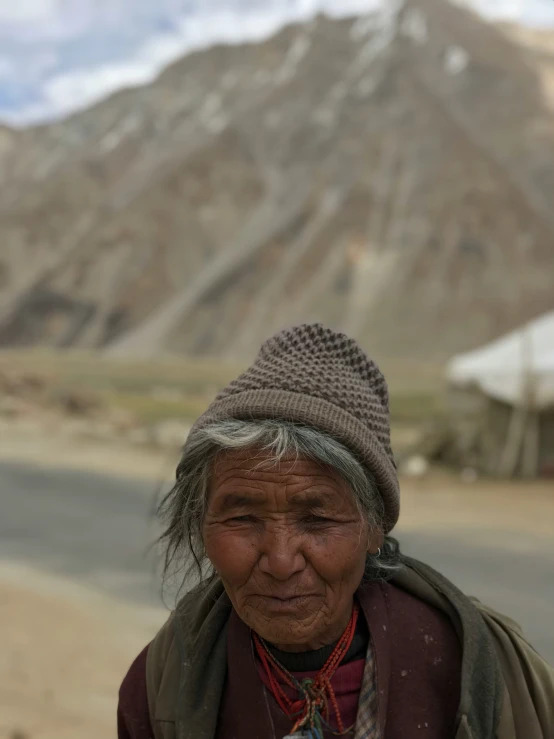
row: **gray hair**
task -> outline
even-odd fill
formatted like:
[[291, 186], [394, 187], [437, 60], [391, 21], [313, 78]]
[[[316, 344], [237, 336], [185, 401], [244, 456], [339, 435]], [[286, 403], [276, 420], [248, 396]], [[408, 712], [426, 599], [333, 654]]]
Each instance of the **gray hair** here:
[[[214, 574], [205, 552], [202, 535], [202, 526], [206, 510], [210, 480], [216, 458], [223, 451], [249, 448], [264, 453], [264, 462], [277, 464], [286, 457], [292, 456], [309, 459], [329, 466], [338, 472], [349, 485], [360, 513], [372, 530], [383, 531], [384, 507], [376, 481], [348, 449], [333, 438], [314, 428], [285, 421], [269, 419], [249, 421], [231, 419], [217, 422], [196, 430], [187, 443], [187, 452], [177, 468], [176, 483], [160, 504], [158, 513], [167, 526], [159, 541], [165, 546], [165, 576], [176, 565], [185, 567], [185, 581], [189, 581], [191, 575], [210, 578]], [[402, 560], [397, 540], [387, 536], [379, 554], [366, 556], [365, 580], [388, 580], [401, 566]]]

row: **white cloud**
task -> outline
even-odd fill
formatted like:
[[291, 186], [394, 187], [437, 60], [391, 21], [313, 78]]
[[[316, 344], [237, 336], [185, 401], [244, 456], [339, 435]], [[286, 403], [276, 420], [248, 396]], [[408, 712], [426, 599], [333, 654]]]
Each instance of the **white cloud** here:
[[15, 70], [13, 64], [10, 60], [6, 58], [0, 57], [0, 85], [3, 78], [8, 78], [13, 74]]
[[81, 34], [87, 34], [98, 18], [101, 7], [104, 0], [12, 0], [0, 0], [0, 34], [9, 38], [12, 44], [42, 41], [54, 43], [75, 38]]
[[33, 22], [39, 22], [51, 19], [57, 15], [60, 10], [61, 3], [57, 0], [19, 0], [15, 2], [8, 0], [3, 0], [0, 5], [0, 23], [19, 24]]
[[92, 103], [123, 87], [142, 85], [150, 81], [155, 73], [152, 66], [130, 61], [129, 63], [108, 65], [91, 69], [86, 69], [67, 73], [56, 76], [46, 82], [43, 89], [43, 95], [46, 107], [50, 107], [54, 114], [77, 109], [83, 105]]

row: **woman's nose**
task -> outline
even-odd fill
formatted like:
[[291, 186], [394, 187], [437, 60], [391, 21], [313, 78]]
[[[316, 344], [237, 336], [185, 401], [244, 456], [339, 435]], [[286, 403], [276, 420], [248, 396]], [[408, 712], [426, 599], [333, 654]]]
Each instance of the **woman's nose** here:
[[306, 565], [304, 557], [299, 546], [298, 537], [285, 526], [277, 526], [264, 531], [262, 550], [259, 565], [261, 571], [278, 580], [287, 580], [304, 569]]

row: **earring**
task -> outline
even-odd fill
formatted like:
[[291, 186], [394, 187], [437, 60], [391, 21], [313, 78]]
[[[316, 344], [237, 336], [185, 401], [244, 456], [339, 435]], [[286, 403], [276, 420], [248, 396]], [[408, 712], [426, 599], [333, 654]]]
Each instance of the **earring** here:
[[377, 559], [378, 558], [381, 556], [381, 550], [379, 547], [376, 554]]

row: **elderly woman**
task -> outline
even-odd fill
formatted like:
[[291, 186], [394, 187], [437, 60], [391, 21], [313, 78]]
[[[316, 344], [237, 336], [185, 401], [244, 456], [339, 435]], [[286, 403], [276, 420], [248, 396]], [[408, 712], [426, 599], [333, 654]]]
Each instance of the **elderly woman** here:
[[175, 485], [161, 506], [166, 519], [167, 562], [194, 563], [202, 582], [182, 599], [164, 627], [136, 660], [121, 686], [118, 719], [119, 739], [252, 739], [348, 736], [359, 739], [541, 739], [554, 738], [554, 672], [524, 640], [516, 625], [464, 596], [457, 588], [429, 567], [401, 555], [396, 541], [389, 536], [399, 517], [399, 487], [390, 445], [387, 385], [380, 371], [353, 340], [315, 324], [287, 330], [266, 342], [253, 366], [224, 390], [194, 426], [184, 447]]

